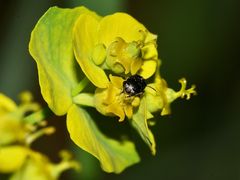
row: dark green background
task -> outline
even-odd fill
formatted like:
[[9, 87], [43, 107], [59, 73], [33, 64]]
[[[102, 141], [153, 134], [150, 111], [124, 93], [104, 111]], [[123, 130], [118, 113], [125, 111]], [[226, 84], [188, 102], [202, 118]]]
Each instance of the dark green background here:
[[[156, 157], [152, 157], [149, 151], [137, 135], [133, 133], [136, 137], [137, 146], [142, 158], [142, 162], [129, 168], [119, 175], [103, 173], [96, 160], [76, 147], [70, 140], [66, 130], [64, 118], [53, 118], [48, 121], [57, 127], [58, 132], [50, 137], [45, 137], [35, 143], [34, 148], [49, 155], [53, 161], [57, 161], [56, 152], [63, 148], [72, 148], [76, 153], [78, 159], [82, 162], [83, 170], [80, 175], [71, 171], [64, 173], [61, 179], [114, 179], [118, 180], [147, 179], [174, 180], [178, 179], [193, 180], [235, 180], [240, 179], [240, 90], [239, 73], [240, 65], [239, 61], [240, 39], [240, 4], [238, 0], [150, 0], [146, 1], [134, 0], [125, 1], [117, 0], [77, 0], [73, 1], [69, 0], [61, 1], [9, 0], [0, 2], [0, 91], [16, 99], [19, 92], [26, 89], [31, 90], [38, 101], [45, 105], [41, 97], [38, 83], [36, 66], [28, 52], [28, 45], [30, 33], [37, 21], [48, 8], [54, 5], [62, 7], [73, 7], [79, 5], [84, 5], [102, 15], [113, 13], [117, 11], [125, 11], [133, 16], [145, 25], [152, 32], [158, 35], [158, 45], [159, 55], [162, 60], [161, 74], [167, 81], [170, 87], [179, 88], [178, 79], [185, 76], [189, 82], [197, 85], [198, 96], [193, 97], [190, 101], [178, 100], [172, 104], [172, 115], [159, 118], [156, 125], [153, 129], [156, 138], [158, 152]], [[118, 125], [118, 123], [109, 122], [110, 126]], [[105, 127], [105, 129], [111, 132], [111, 128]]]

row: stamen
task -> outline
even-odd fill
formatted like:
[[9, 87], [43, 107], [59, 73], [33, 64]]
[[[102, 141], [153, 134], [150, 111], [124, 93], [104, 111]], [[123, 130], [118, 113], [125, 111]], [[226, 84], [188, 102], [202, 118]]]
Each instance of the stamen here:
[[33, 142], [37, 139], [44, 135], [49, 135], [54, 133], [55, 132], [55, 128], [51, 126], [49, 127], [47, 127], [39, 130], [31, 134], [29, 134], [26, 138], [26, 143], [27, 145], [31, 145], [32, 143]]
[[59, 155], [61, 158], [61, 162], [59, 164], [55, 165], [54, 170], [56, 175], [61, 174], [61, 172], [62, 172], [68, 169], [73, 168], [76, 170], [80, 170], [81, 168], [80, 164], [75, 161], [72, 160], [72, 154], [69, 152], [65, 150], [61, 150], [63, 151], [60, 151]]

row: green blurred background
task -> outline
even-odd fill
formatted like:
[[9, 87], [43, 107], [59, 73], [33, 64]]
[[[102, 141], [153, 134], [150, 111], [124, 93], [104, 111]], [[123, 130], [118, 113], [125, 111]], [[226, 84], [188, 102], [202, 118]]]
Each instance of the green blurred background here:
[[[136, 141], [138, 150], [141, 155], [142, 162], [125, 170], [122, 174], [118, 175], [105, 173], [100, 169], [98, 161], [75, 146], [70, 140], [66, 130], [64, 118], [57, 118], [49, 119], [49, 123], [57, 127], [57, 133], [49, 137], [44, 137], [35, 143], [33, 147], [50, 156], [53, 161], [59, 160], [56, 154], [62, 148], [67, 149], [71, 148], [82, 163], [82, 174], [71, 171], [64, 173], [61, 179], [97, 179], [101, 180], [110, 179], [120, 180], [147, 179], [176, 180], [176, 179], [195, 180], [235, 180], [240, 179], [240, 92], [239, 71], [240, 65], [239, 61], [240, 23], [240, 5], [239, 0], [155, 0], [55, 0], [43, 0], [39, 1], [31, 0], [1, 0], [0, 5], [0, 18], [1, 22], [0, 35], [0, 91], [15, 99], [19, 92], [27, 89], [32, 91], [37, 100], [46, 105], [41, 97], [38, 81], [36, 65], [28, 53], [28, 44], [31, 31], [38, 20], [49, 7], [56, 5], [62, 7], [72, 7], [80, 5], [84, 5], [102, 15], [106, 15], [118, 11], [123, 11], [129, 13], [145, 25], [152, 32], [158, 35], [158, 49], [162, 61], [161, 74], [167, 81], [170, 87], [179, 88], [178, 79], [185, 76], [189, 83], [197, 85], [198, 94], [189, 101], [178, 100], [172, 104], [172, 115], [165, 117], [158, 118], [157, 123], [153, 128], [157, 143], [157, 157], [152, 157], [148, 149], [137, 135], [133, 133]], [[119, 124], [108, 121], [111, 127]], [[104, 129], [111, 132], [110, 127]], [[1, 180], [8, 176], [0, 176]]]

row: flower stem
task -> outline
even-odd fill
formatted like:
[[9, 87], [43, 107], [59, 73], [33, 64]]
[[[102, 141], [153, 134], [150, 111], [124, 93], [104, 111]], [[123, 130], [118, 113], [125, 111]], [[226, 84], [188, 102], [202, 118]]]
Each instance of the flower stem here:
[[46, 107], [42, 109], [41, 110], [31, 114], [25, 117], [24, 120], [25, 121], [31, 124], [39, 123], [40, 122], [53, 114], [53, 112], [47, 107]]
[[89, 81], [87, 77], [84, 77], [77, 86], [73, 89], [72, 94], [73, 97], [77, 95], [88, 85]]

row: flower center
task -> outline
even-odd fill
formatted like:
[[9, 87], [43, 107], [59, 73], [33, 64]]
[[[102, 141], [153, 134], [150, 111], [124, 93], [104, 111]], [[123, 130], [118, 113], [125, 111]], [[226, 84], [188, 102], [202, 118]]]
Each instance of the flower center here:
[[111, 43], [107, 49], [107, 54], [106, 63], [107, 65], [113, 72], [118, 73], [123, 73], [128, 74], [130, 71], [131, 73], [131, 67], [134, 61], [138, 61], [141, 62], [141, 51], [139, 43], [134, 41], [129, 43], [125, 42], [122, 38], [118, 37], [115, 41]]

